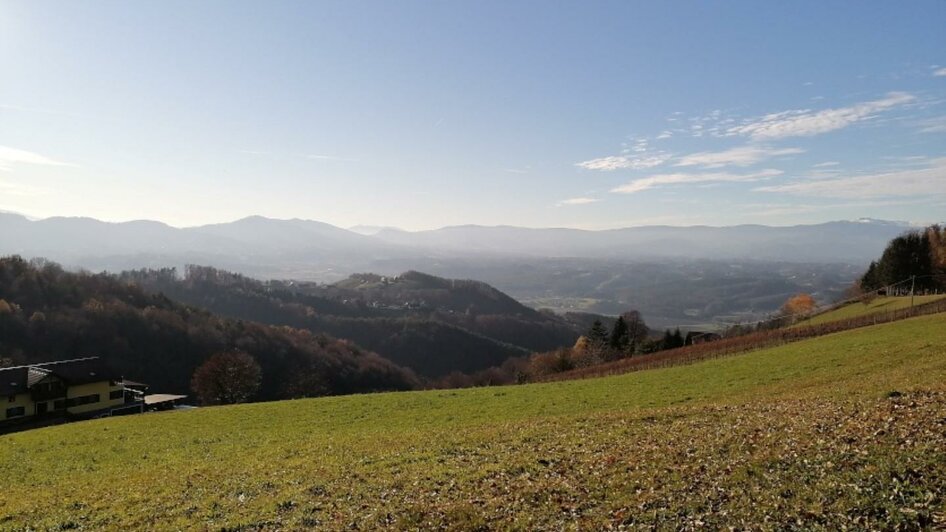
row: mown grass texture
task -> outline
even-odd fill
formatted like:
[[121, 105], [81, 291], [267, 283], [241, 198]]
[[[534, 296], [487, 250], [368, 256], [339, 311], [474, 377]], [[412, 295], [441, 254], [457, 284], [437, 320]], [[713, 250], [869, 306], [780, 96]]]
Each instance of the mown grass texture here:
[[344, 529], [582, 529], [735, 527], [762, 528], [923, 528], [943, 520], [946, 467], [946, 315], [934, 315], [852, 331], [697, 364], [603, 378], [510, 387], [350, 396], [224, 407], [92, 421], [0, 437], [0, 529], [204, 529], [209, 530]]

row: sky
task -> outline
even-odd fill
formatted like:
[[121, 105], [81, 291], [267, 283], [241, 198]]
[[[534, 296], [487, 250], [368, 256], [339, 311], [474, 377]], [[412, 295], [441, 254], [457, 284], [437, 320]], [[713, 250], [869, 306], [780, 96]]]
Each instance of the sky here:
[[599, 229], [643, 225], [787, 225], [866, 217], [924, 223], [946, 220], [946, 2], [743, 2], [307, 1], [164, 1], [158, 2], [1, 0], [0, 13], [0, 209], [34, 217], [87, 216], [109, 221], [152, 219], [180, 227], [229, 221], [250, 215], [320, 220], [340, 226], [375, 225], [417, 230], [465, 224]]

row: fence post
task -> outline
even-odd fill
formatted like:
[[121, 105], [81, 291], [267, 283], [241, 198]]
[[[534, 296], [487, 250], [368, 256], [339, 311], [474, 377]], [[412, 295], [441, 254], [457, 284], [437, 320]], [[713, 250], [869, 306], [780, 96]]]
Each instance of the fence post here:
[[914, 305], [915, 289], [915, 282], [916, 276], [914, 275], [912, 276], [911, 285], [911, 309], [912, 309]]

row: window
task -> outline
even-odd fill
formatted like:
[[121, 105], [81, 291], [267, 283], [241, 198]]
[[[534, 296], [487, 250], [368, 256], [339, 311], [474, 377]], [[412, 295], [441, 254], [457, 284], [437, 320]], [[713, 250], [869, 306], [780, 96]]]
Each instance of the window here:
[[25, 415], [25, 406], [20, 406], [18, 407], [6, 408], [6, 418], [20, 417]]
[[59, 399], [61, 400], [55, 400], [54, 403], [53, 409], [56, 410], [64, 410], [66, 407], [66, 400]]
[[122, 390], [112, 390], [109, 395], [110, 400], [120, 399], [124, 398], [124, 391]]
[[96, 403], [100, 402], [100, 394], [93, 394], [91, 395], [81, 396], [67, 399], [67, 407], [72, 407], [79, 406]]

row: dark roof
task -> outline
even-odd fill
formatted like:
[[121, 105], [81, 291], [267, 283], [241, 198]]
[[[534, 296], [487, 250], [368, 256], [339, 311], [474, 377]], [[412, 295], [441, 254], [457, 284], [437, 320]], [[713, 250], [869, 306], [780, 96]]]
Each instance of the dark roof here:
[[19, 393], [25, 393], [36, 383], [51, 374], [57, 376], [71, 385], [76, 385], [107, 380], [121, 380], [121, 376], [110, 368], [98, 356], [85, 358], [34, 364], [7, 368], [0, 368], [0, 396], [7, 396]]
[[83, 358], [71, 361], [64, 361], [38, 365], [42, 369], [50, 371], [72, 385], [75, 385], [106, 380], [121, 380], [121, 375], [111, 369], [100, 359], [96, 357]]
[[51, 374], [51, 371], [49, 370], [37, 367], [27, 367], [27, 387], [31, 387]]

